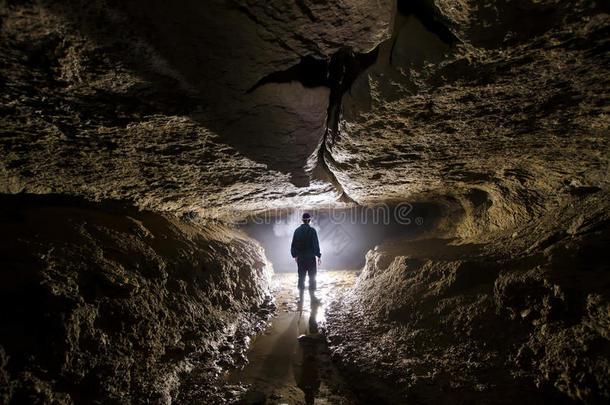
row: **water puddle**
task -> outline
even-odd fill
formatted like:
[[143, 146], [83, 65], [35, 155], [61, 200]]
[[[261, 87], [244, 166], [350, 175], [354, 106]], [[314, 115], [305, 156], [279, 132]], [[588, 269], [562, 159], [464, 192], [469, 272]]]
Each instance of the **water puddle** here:
[[227, 383], [248, 387], [241, 403], [252, 404], [355, 404], [355, 400], [330, 360], [328, 349], [323, 334], [325, 319], [324, 315], [326, 305], [353, 285], [359, 273], [358, 271], [318, 271], [318, 289], [313, 296], [307, 290], [299, 297], [296, 272], [275, 274], [273, 282], [273, 292], [278, 308], [278, 315], [270, 320], [270, 325], [266, 330], [254, 338], [247, 353], [248, 362], [243, 368], [234, 370], [226, 376]]

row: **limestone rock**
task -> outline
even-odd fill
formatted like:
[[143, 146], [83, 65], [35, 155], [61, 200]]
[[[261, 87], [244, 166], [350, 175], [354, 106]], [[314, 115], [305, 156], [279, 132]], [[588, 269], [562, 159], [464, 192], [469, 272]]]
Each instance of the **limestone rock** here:
[[[477, 401], [608, 401], [608, 309], [607, 256], [609, 194], [609, 7], [604, 1], [514, 0], [284, 1], [217, 0], [207, 1], [40, 1], [4, 1], [0, 7], [0, 193], [11, 214], [3, 221], [6, 257], [3, 311], [26, 299], [34, 303], [16, 308], [37, 324], [15, 322], [0, 350], [0, 397], [67, 403], [70, 396], [128, 401], [135, 392], [162, 402], [188, 391], [171, 376], [194, 371], [185, 359], [197, 355], [198, 372], [212, 380], [217, 369], [205, 362], [238, 346], [223, 340], [261, 298], [265, 283], [261, 274], [262, 253], [256, 244], [222, 227], [196, 226], [189, 222], [216, 218], [231, 224], [264, 210], [379, 203], [419, 202], [438, 208], [434, 244], [386, 241], [371, 253], [354, 295], [327, 317], [334, 357], [358, 378], [369, 374], [386, 386], [382, 400], [410, 397], [416, 402]], [[54, 206], [29, 194], [61, 195]], [[40, 340], [38, 329], [51, 337]], [[143, 380], [151, 372], [151, 386]]]
[[[422, 238], [417, 240], [400, 240], [387, 241], [369, 252], [363, 272], [354, 289], [332, 305], [327, 317], [328, 337], [334, 356], [364, 398], [400, 403], [406, 399], [426, 403], [445, 401], [452, 403], [485, 402], [501, 404], [555, 402], [606, 403], [609, 397], [608, 379], [610, 368], [605, 354], [610, 347], [608, 336], [609, 309], [608, 243], [610, 235], [607, 225], [609, 213], [596, 208], [597, 203], [581, 201], [562, 211], [562, 219], [545, 217], [527, 226], [517, 239], [507, 235], [492, 242]], [[586, 212], [587, 224], [575, 235], [562, 232], [579, 212]], [[550, 233], [538, 232], [542, 227]]]
[[5, 403], [48, 403], [103, 402], [144, 403], [151, 400], [169, 404], [176, 396], [184, 374], [195, 368], [207, 369], [203, 382], [209, 386], [218, 375], [221, 363], [231, 363], [233, 350], [244, 350], [247, 342], [243, 338], [260, 328], [261, 317], [253, 309], [265, 301], [271, 269], [259, 245], [239, 232], [218, 226], [200, 226], [171, 216], [139, 211], [117, 203], [93, 204], [69, 197], [3, 196], [0, 202], [2, 206], [2, 244], [1, 302], [0, 375], [3, 381], [0, 395]]

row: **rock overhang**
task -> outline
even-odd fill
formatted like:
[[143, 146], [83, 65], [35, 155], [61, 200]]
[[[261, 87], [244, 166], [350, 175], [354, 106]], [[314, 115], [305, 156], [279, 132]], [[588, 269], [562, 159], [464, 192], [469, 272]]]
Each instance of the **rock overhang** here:
[[[488, 9], [473, 1], [431, 1], [340, 4], [308, 1], [294, 3], [231, 1], [201, 5], [193, 1], [172, 7], [162, 2], [120, 5], [111, 2], [78, 6], [54, 2], [7, 6], [3, 28], [6, 82], [3, 153], [3, 192], [70, 193], [96, 200], [125, 198], [144, 208], [219, 217], [225, 209], [241, 217], [267, 209], [405, 201], [457, 201], [470, 213], [472, 189], [483, 190], [491, 203], [484, 206], [520, 221], [568, 198], [573, 187], [607, 190], [607, 117], [603, 104], [607, 91], [607, 57], [603, 52], [608, 16], [602, 7], [578, 2], [569, 6], [557, 2], [500, 4]], [[535, 30], [507, 24], [528, 14], [545, 16]]]

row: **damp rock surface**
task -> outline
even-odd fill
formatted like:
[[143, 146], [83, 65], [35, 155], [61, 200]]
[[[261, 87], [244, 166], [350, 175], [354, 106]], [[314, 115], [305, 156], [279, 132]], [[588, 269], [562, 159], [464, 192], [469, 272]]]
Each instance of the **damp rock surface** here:
[[[610, 12], [607, 1], [513, 0], [286, 1], [214, 0], [210, 1], [12, 0], [0, 3], [0, 187], [2, 210], [2, 344], [0, 348], [0, 396], [20, 402], [122, 402], [188, 400], [187, 386], [203, 398], [220, 367], [229, 367], [247, 332], [274, 310], [268, 302], [260, 309], [266, 285], [263, 254], [256, 243], [224, 227], [196, 222], [213, 217], [231, 223], [267, 210], [381, 204], [396, 206], [418, 202], [435, 208], [437, 215], [427, 241], [387, 240], [368, 254], [361, 281], [329, 312], [329, 336], [334, 358], [375, 401], [416, 402], [608, 402], [608, 306], [607, 255], [610, 166], [609, 144]], [[196, 369], [203, 382], [178, 377]]]
[[195, 367], [205, 370], [205, 377], [198, 383], [208, 387], [233, 361], [234, 352], [245, 349], [245, 338], [261, 328], [270, 312], [258, 310], [268, 299], [268, 282], [272, 271], [259, 244], [237, 231], [217, 225], [203, 226], [171, 216], [142, 211], [117, 203], [93, 204], [65, 197], [3, 196], [0, 201], [2, 206], [1, 293], [0, 375], [3, 381], [0, 393], [2, 403], [170, 403], [178, 396], [181, 380]]
[[[375, 63], [360, 73], [341, 100], [341, 107], [330, 120], [325, 152], [326, 163], [350, 198], [360, 203], [448, 195], [476, 208], [488, 200], [493, 204], [488, 211], [493, 217], [484, 228], [507, 227], [550, 209], [570, 195], [570, 185], [607, 188], [610, 168], [608, 157], [608, 70], [608, 13], [590, 4], [553, 2], [553, 6], [534, 5], [509, 7], [507, 3], [485, 6], [477, 1], [435, 2], [437, 11], [399, 9], [392, 38], [380, 44]], [[554, 18], [538, 21], [539, 32], [517, 36], [524, 23], [509, 28], [516, 37], [483, 47], [467, 27], [491, 31], [499, 28], [494, 23], [484, 24], [493, 14], [497, 20], [529, 15], [530, 8], [550, 11]], [[452, 15], [462, 9], [465, 20], [446, 27], [457, 36], [448, 37], [424, 17], [443, 19], [438, 13]]]
[[298, 274], [276, 273], [272, 279], [272, 294], [277, 305], [277, 312], [269, 321], [268, 326], [251, 341], [244, 363], [228, 373], [225, 378], [227, 384], [220, 389], [226, 393], [224, 397], [229, 403], [244, 404], [264, 403], [271, 404], [302, 404], [325, 403], [340, 405], [348, 405], [360, 403], [331, 360], [325, 336], [325, 312], [329, 304], [346, 290], [353, 286], [359, 272], [351, 270], [322, 270], [317, 273], [317, 289], [314, 295], [307, 292], [300, 296], [296, 287]]
[[[327, 316], [328, 339], [333, 357], [363, 396], [390, 403], [515, 403], [606, 403], [610, 395], [608, 354], [609, 287], [608, 268], [608, 213], [582, 201], [562, 211], [563, 219], [544, 218], [527, 226], [519, 236], [495, 234], [496, 241], [430, 238], [388, 240], [369, 252], [362, 274], [351, 292], [330, 306]], [[541, 228], [552, 229], [556, 226], [552, 235], [541, 236], [535, 232]], [[577, 230], [572, 229], [575, 219], [579, 225]]]
[[344, 46], [366, 53], [391, 32], [392, 1], [339, 3], [307, 1], [287, 2], [214, 1], [202, 3], [191, 1], [176, 5], [161, 1], [120, 3], [111, 0], [99, 2], [44, 1], [39, 3], [11, 2], [2, 5], [0, 74], [3, 82], [2, 108], [2, 192], [62, 193], [94, 199], [122, 199], [148, 209], [178, 212], [194, 211], [206, 217], [227, 216], [228, 208], [241, 212], [268, 208], [269, 202], [285, 208], [294, 204], [317, 203], [334, 199], [338, 194], [327, 181], [311, 180], [306, 171], [324, 133], [329, 97], [327, 66], [332, 55]]

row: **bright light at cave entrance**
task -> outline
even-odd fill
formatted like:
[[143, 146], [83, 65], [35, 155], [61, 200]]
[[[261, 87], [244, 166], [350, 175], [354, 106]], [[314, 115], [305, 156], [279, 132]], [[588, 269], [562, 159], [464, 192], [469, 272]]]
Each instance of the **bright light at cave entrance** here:
[[275, 272], [296, 272], [297, 266], [290, 253], [290, 249], [293, 233], [302, 223], [301, 218], [303, 213], [308, 212], [313, 216], [310, 224], [317, 232], [323, 261], [319, 268], [328, 270], [359, 269], [364, 265], [366, 252], [386, 238], [411, 234], [423, 230], [425, 212], [418, 212], [418, 208], [409, 205], [408, 217], [397, 216], [395, 212], [402, 213], [399, 209], [385, 206], [373, 209], [369, 207], [355, 207], [351, 209], [299, 210], [286, 214], [253, 218], [244, 228], [246, 232], [259, 241], [263, 246], [268, 259], [273, 263]]

